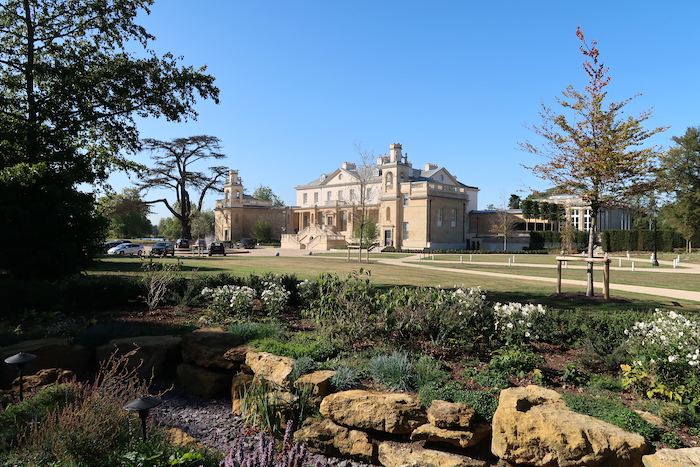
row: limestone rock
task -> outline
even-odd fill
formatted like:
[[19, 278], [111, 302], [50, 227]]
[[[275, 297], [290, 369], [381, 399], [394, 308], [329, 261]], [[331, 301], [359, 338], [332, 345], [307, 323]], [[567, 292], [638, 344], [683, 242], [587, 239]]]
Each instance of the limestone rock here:
[[196, 365], [192, 363], [182, 363], [177, 368], [177, 375], [182, 386], [190, 393], [206, 398], [211, 398], [223, 396], [230, 392], [233, 376], [232, 371], [215, 368], [207, 368]]
[[294, 382], [294, 386], [298, 388], [304, 385], [309, 384], [313, 386], [312, 394], [318, 398], [323, 398], [330, 393], [330, 380], [336, 372], [332, 370], [322, 370], [303, 375]]
[[249, 352], [246, 357], [246, 363], [251, 369], [257, 378], [261, 378], [287, 391], [290, 387], [290, 383], [288, 377], [291, 373], [293, 369], [293, 359], [291, 358], [278, 356], [264, 352]]
[[439, 428], [448, 429], [458, 429], [469, 428], [475, 415], [475, 411], [467, 406], [466, 404], [449, 402], [440, 400], [434, 400], [431, 405], [427, 410], [428, 421], [432, 424]]
[[232, 406], [232, 412], [237, 415], [241, 415], [242, 397], [252, 384], [254, 379], [253, 375], [239, 373], [233, 377], [231, 390]]
[[[52, 384], [66, 380], [72, 379], [75, 375], [73, 371], [54, 368], [46, 369], [39, 370], [35, 375], [23, 376], [23, 387], [25, 391], [29, 389], [39, 389]], [[19, 387], [19, 378], [17, 378], [13, 382], [13, 387]]]
[[493, 418], [492, 433], [492, 453], [510, 463], [540, 466], [575, 466], [638, 467], [642, 466], [641, 457], [648, 448], [642, 436], [627, 432], [615, 426], [591, 417], [576, 413], [568, 409], [559, 395], [554, 391], [533, 386], [522, 388], [512, 388], [501, 391], [498, 408]]
[[487, 462], [452, 453], [435, 450], [426, 449], [413, 444], [386, 442], [379, 444], [378, 455], [380, 464], [385, 467], [487, 467]]
[[365, 430], [373, 430], [395, 434], [404, 434], [412, 432], [415, 428], [426, 423], [427, 419], [424, 408], [417, 398], [411, 395], [403, 393], [385, 393], [376, 391], [358, 390], [352, 390], [331, 394], [324, 398], [320, 406], [320, 412], [326, 417], [343, 426]]
[[167, 437], [170, 442], [176, 446], [180, 446], [192, 448], [203, 448], [204, 446], [195, 439], [195, 438], [178, 428], [171, 428], [167, 430]]
[[490, 425], [476, 425], [469, 430], [451, 430], [438, 427], [431, 423], [417, 427], [411, 434], [411, 440], [416, 441], [421, 440], [425, 440], [433, 442], [441, 442], [448, 443], [457, 447], [464, 448], [473, 446], [484, 440], [490, 435], [491, 429]]
[[247, 353], [252, 351], [255, 349], [252, 347], [244, 344], [228, 349], [223, 355], [223, 359], [232, 362], [234, 367], [239, 368], [245, 363]]
[[224, 357], [230, 349], [240, 346], [244, 342], [241, 336], [228, 332], [221, 328], [201, 328], [182, 336], [182, 356], [183, 362], [188, 363], [193, 362], [202, 367], [227, 369], [228, 370], [236, 370], [240, 365], [232, 360]]
[[142, 379], [149, 379], [153, 376], [157, 377], [172, 371], [181, 361], [181, 337], [165, 336], [143, 336], [115, 339], [106, 344], [96, 348], [96, 357], [99, 362], [107, 361], [112, 355], [123, 356], [133, 352], [126, 360], [128, 368], [137, 368], [138, 377]]
[[367, 433], [340, 426], [327, 419], [309, 419], [300, 430], [294, 433], [294, 439], [307, 443], [310, 447], [327, 455], [336, 456], [350, 457], [368, 462], [376, 461], [376, 447], [372, 442]]
[[[6, 358], [21, 352], [25, 352], [36, 355], [36, 359], [25, 364], [23, 371], [24, 376], [31, 375], [42, 369], [53, 368], [59, 368], [71, 370], [79, 375], [85, 372], [90, 362], [91, 354], [86, 348], [73, 342], [71, 338], [48, 338], [22, 342], [0, 349], [0, 362], [4, 362]], [[18, 375], [17, 366], [1, 363], [0, 368], [0, 387], [10, 388], [12, 382]]]
[[642, 460], [644, 467], [683, 467], [700, 466], [700, 447], [693, 448], [673, 449], [662, 449], [651, 455], [643, 456]]

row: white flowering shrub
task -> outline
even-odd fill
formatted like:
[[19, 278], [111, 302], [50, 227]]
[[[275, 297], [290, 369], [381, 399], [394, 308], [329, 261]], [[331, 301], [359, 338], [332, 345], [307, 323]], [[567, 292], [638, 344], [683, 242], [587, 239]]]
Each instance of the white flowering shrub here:
[[254, 301], [256, 294], [255, 290], [247, 286], [227, 285], [213, 288], [205, 287], [200, 294], [211, 300], [210, 313], [209, 318], [215, 321], [231, 321], [232, 319], [247, 318], [252, 314]]
[[646, 386], [648, 395], [652, 396], [657, 394], [679, 400], [685, 397], [700, 399], [700, 322], [673, 311], [663, 311], [656, 309], [651, 320], [638, 322], [624, 332], [628, 337], [629, 352], [632, 364], [623, 366], [625, 380], [628, 386], [637, 385]]
[[508, 344], [517, 344], [526, 342], [539, 340], [539, 336], [537, 332], [537, 322], [547, 311], [545, 307], [539, 304], [524, 304], [515, 302], [511, 302], [507, 304], [497, 303], [493, 306], [494, 316], [494, 329], [499, 339]]
[[285, 308], [289, 299], [290, 293], [282, 286], [276, 283], [267, 281], [263, 283], [264, 289], [261, 294], [260, 298], [263, 303], [263, 309], [270, 315], [276, 315], [284, 311]]
[[319, 285], [317, 281], [311, 281], [307, 279], [297, 284], [297, 290], [302, 307], [309, 306], [312, 302], [318, 298], [319, 290]]

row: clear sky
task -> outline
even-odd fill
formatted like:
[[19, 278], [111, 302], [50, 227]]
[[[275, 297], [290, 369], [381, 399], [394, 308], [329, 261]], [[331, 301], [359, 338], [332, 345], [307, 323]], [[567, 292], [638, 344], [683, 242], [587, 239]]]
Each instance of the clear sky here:
[[[540, 102], [555, 106], [555, 99], [569, 84], [582, 91], [587, 82], [575, 30], [580, 25], [588, 40], [597, 39], [602, 61], [610, 70], [609, 98], [617, 101], [640, 94], [626, 109], [628, 116], [653, 107], [653, 117], [646, 126], [670, 126], [669, 130], [653, 138], [654, 143], [668, 148], [671, 136], [683, 135], [687, 127], [700, 125], [700, 36], [698, 32], [700, 1], [605, 0], [580, 1], [354, 0], [156, 0], [151, 14], [139, 20], [158, 39], [150, 45], [157, 53], [173, 52], [191, 66], [207, 65], [221, 91], [221, 104], [198, 103], [199, 120], [175, 124], [156, 119], [139, 120], [140, 136], [165, 140], [202, 134], [220, 137], [227, 159], [215, 162], [238, 170], [250, 194], [260, 185], [268, 186], [289, 205], [295, 205], [295, 188], [339, 167], [343, 161], [359, 162], [353, 141], [378, 156], [388, 152], [390, 143], [402, 143], [404, 152], [417, 168], [429, 162], [444, 166], [463, 183], [480, 188], [479, 208], [500, 204], [513, 192], [525, 197], [532, 189], [544, 190], [550, 186], [521, 166], [537, 163], [536, 157], [519, 150], [517, 142], [539, 140], [524, 125], [540, 123]], [[114, 175], [110, 180], [117, 191], [132, 184], [124, 175]], [[170, 215], [159, 204], [151, 221]], [[173, 194], [150, 192], [147, 199], [166, 196], [173, 201]], [[218, 194], [208, 197], [205, 209], [212, 209]], [[150, 158], [144, 153], [134, 159], [147, 164]]]

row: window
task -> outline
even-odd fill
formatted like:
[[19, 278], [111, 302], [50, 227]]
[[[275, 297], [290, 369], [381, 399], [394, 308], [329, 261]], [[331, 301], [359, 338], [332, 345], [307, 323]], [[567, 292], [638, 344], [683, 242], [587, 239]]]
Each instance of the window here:
[[578, 209], [572, 209], [571, 212], [571, 223], [573, 228], [577, 230], [579, 230], [580, 226], [580, 210]]
[[351, 189], [350, 192], [350, 200], [354, 202], [356, 199], [356, 193], [355, 189]]
[[331, 201], [332, 199], [332, 193], [333, 192], [329, 191], [327, 193], [327, 201]]
[[343, 199], [343, 192], [342, 190], [338, 190], [337, 196], [339, 201], [342, 201]]
[[317, 204], [319, 199], [319, 195], [316, 191], [316, 193], [314, 193], [314, 203]]
[[443, 225], [443, 210], [441, 207], [437, 212], [437, 226], [440, 227]]
[[308, 195], [309, 194], [305, 193], [303, 195], [303, 204], [307, 204], [308, 202]]
[[390, 172], [389, 171], [386, 175], [385, 180], [385, 188], [388, 189], [392, 187], [393, 185], [393, 174]]
[[403, 222], [402, 225], [402, 230], [403, 240], [407, 240], [409, 237], [409, 223], [407, 222]]
[[229, 231], [230, 230], [226, 229], [224, 231], [224, 240], [228, 241], [229, 239]]
[[451, 209], [451, 227], [456, 227], [457, 223], [457, 210], [455, 209]]
[[388, 207], [386, 209], [386, 221], [390, 221], [391, 219], [391, 209], [392, 208]]
[[408, 206], [409, 205], [409, 201], [408, 197], [404, 197], [403, 200], [403, 204], [404, 206]]
[[370, 201], [372, 197], [372, 192], [371, 188], [367, 188], [366, 191], [366, 201]]
[[584, 211], [584, 230], [586, 231], [590, 231], [592, 227], [592, 212], [589, 208]]

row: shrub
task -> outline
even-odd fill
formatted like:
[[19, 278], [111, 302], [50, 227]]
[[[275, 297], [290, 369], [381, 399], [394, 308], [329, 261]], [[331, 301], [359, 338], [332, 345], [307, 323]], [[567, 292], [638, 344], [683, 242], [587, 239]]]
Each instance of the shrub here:
[[449, 375], [445, 370], [446, 366], [444, 362], [435, 359], [428, 355], [423, 355], [413, 364], [416, 377], [416, 386], [419, 388], [432, 381], [448, 379]]
[[617, 426], [625, 430], [642, 435], [649, 442], [659, 439], [660, 434], [660, 429], [646, 421], [632, 409], [620, 401], [602, 397], [595, 397], [583, 394], [572, 394], [567, 393], [561, 394], [568, 407], [573, 411], [594, 417]]
[[293, 369], [290, 375], [290, 380], [293, 382], [297, 380], [302, 375], [311, 373], [316, 370], [316, 362], [312, 358], [306, 357], [301, 357], [294, 360], [293, 365]]
[[359, 376], [356, 370], [348, 368], [344, 366], [340, 366], [335, 369], [335, 373], [330, 380], [331, 385], [335, 391], [344, 391], [354, 389], [358, 387], [360, 382]]
[[149, 311], [155, 310], [166, 295], [168, 291], [169, 285], [178, 275], [181, 268], [181, 263], [178, 259], [177, 263], [155, 262], [151, 256], [147, 261], [142, 259], [141, 268], [143, 272], [141, 277], [146, 293], [144, 299]]
[[448, 402], [463, 403], [475, 410], [478, 420], [490, 423], [496, 410], [498, 405], [498, 399], [488, 392], [471, 390], [464, 383], [453, 381], [433, 381], [421, 387], [419, 394], [419, 398], [422, 404], [427, 407], [432, 404], [433, 400], [443, 400]]
[[206, 318], [213, 321], [238, 321], [250, 319], [253, 312], [253, 301], [256, 295], [255, 290], [247, 286], [229, 285], [225, 285], [220, 287], [212, 288], [206, 287], [201, 291], [201, 295], [211, 300], [209, 312]]
[[603, 374], [591, 374], [588, 381], [587, 386], [588, 390], [592, 392], [606, 391], [617, 392], [622, 392], [623, 390], [622, 384], [619, 380]]
[[526, 374], [539, 366], [543, 363], [543, 359], [527, 347], [522, 346], [515, 348], [502, 348], [497, 351], [488, 364], [488, 368], [494, 371], [517, 376], [522, 378]]
[[241, 336], [246, 343], [254, 340], [259, 340], [268, 338], [283, 339], [286, 331], [278, 323], [260, 323], [247, 321], [249, 322], [234, 323], [229, 326], [228, 331], [234, 334]]
[[274, 282], [267, 281], [263, 283], [264, 288], [260, 295], [261, 300], [263, 303], [263, 310], [269, 315], [275, 316], [283, 312], [287, 304], [290, 293], [282, 286]]
[[546, 308], [541, 305], [525, 304], [511, 302], [507, 304], [496, 303], [493, 307], [495, 318], [494, 328], [499, 339], [507, 345], [517, 345], [528, 342], [541, 340], [539, 336], [534, 329], [540, 317], [546, 314]]
[[323, 361], [333, 357], [338, 353], [338, 348], [323, 338], [323, 336], [313, 335], [307, 335], [303, 333], [297, 333], [291, 335], [287, 341], [280, 341], [278, 337], [267, 337], [262, 339], [249, 341], [249, 344], [261, 351], [268, 352], [276, 355], [289, 357], [296, 359], [303, 357], [309, 357], [316, 361]]
[[505, 372], [493, 369], [487, 366], [480, 372], [475, 368], [466, 369], [464, 373], [464, 377], [469, 378], [484, 388], [493, 388], [498, 391], [512, 386], [513, 385]]
[[415, 388], [417, 377], [413, 366], [406, 353], [396, 351], [390, 355], [380, 355], [372, 358], [368, 364], [368, 371], [371, 377], [376, 381], [386, 386], [392, 391], [408, 391]]

